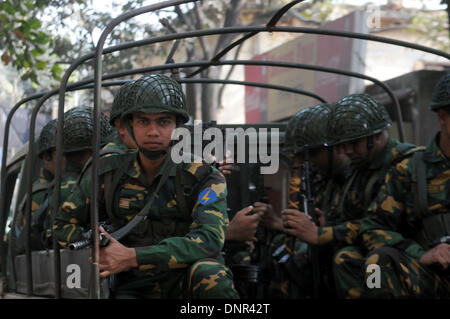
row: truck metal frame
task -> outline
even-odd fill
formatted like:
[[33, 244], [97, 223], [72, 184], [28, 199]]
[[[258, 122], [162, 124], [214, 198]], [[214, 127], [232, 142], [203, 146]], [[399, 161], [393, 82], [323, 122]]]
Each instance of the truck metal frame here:
[[[58, 118], [56, 144], [56, 171], [54, 182], [56, 186], [61, 184], [62, 132], [64, 117], [65, 96], [66, 92], [93, 88], [94, 104], [93, 110], [94, 122], [94, 142], [92, 168], [95, 172], [98, 168], [100, 125], [99, 126], [101, 100], [100, 95], [101, 87], [123, 85], [128, 80], [114, 80], [125, 76], [197, 67], [197, 70], [177, 80], [181, 83], [216, 83], [252, 86], [289, 92], [308, 96], [316, 99], [320, 102], [327, 102], [322, 97], [312, 92], [290, 87], [256, 82], [193, 77], [207, 68], [220, 65], [248, 65], [290, 68], [337, 74], [371, 81], [387, 93], [394, 105], [399, 138], [404, 141], [403, 120], [398, 100], [388, 85], [377, 79], [359, 73], [316, 65], [301, 64], [282, 61], [220, 60], [227, 53], [260, 32], [283, 32], [335, 36], [372, 41], [414, 49], [450, 59], [450, 54], [418, 44], [365, 34], [314, 28], [292, 27], [278, 27], [277, 23], [286, 12], [295, 5], [305, 1], [301, 0], [292, 1], [278, 11], [265, 26], [230, 27], [182, 32], [136, 41], [129, 42], [103, 49], [107, 38], [117, 25], [139, 15], [178, 5], [195, 2], [199, 0], [171, 0], [129, 11], [112, 20], [103, 31], [98, 41], [95, 52], [83, 56], [75, 60], [66, 71], [58, 89], [37, 93], [23, 99], [13, 106], [6, 120], [3, 146], [0, 197], [0, 238], [6, 238], [6, 224], [10, 214], [13, 182], [21, 174], [21, 181], [25, 186], [27, 199], [25, 212], [27, 237], [25, 257], [26, 263], [26, 293], [21, 295], [28, 297], [34, 296], [33, 281], [33, 259], [29, 241], [29, 228], [31, 217], [32, 166], [35, 155], [35, 144], [30, 142], [23, 152], [7, 163], [7, 155], [9, 132], [12, 118], [19, 107], [32, 101], [37, 101], [32, 111], [30, 120], [29, 141], [34, 141], [37, 115], [43, 105], [50, 97], [58, 95]], [[233, 42], [209, 61], [191, 61], [183, 63], [168, 63], [160, 65], [106, 74], [102, 73], [102, 55], [136, 47], [163, 42], [176, 41], [169, 55], [173, 55], [179, 40], [188, 38], [218, 35], [222, 34], [243, 34], [240, 38]], [[98, 175], [93, 173], [91, 195], [91, 222], [93, 234], [92, 262], [89, 297], [95, 299], [102, 297], [98, 266], [99, 252], [99, 239], [97, 231], [98, 219]], [[6, 296], [13, 292], [8, 285], [8, 276], [16, 277], [14, 263], [12, 273], [8, 275], [8, 258], [11, 258], [7, 241], [2, 239], [0, 248], [1, 260], [1, 295]], [[54, 293], [53, 298], [62, 298], [61, 265], [61, 253], [55, 238], [53, 244]], [[94, 77], [74, 83], [69, 83], [70, 76], [81, 64], [94, 59]], [[60, 187], [54, 187], [52, 213], [55, 214], [60, 198]], [[284, 130], [286, 124], [272, 123], [273, 126]], [[224, 128], [228, 125], [217, 125]], [[268, 123], [261, 126], [269, 127]]]

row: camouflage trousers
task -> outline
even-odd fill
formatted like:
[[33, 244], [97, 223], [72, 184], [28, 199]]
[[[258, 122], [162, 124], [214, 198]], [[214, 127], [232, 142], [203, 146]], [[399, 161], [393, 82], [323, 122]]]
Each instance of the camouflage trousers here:
[[117, 275], [117, 281], [115, 287], [112, 291], [111, 297], [117, 299], [178, 299], [182, 298], [189, 299], [237, 299], [239, 296], [234, 286], [232, 272], [222, 263], [216, 259], [202, 259], [187, 268], [165, 272], [157, 273], [149, 271], [130, 271], [121, 273]]
[[338, 250], [333, 259], [333, 272], [338, 298], [446, 298], [450, 297], [450, 279], [449, 272], [421, 265], [418, 261], [412, 258], [395, 248], [391, 247], [382, 247], [372, 250], [366, 256], [358, 247], [352, 246], [348, 246]]
[[312, 296], [313, 287], [312, 276], [312, 266], [307, 255], [307, 245], [299, 240], [295, 240], [292, 244], [292, 237], [290, 240], [291, 249], [284, 246], [288, 243], [286, 234], [279, 234], [273, 238], [270, 247], [270, 252], [267, 257], [268, 259], [267, 263], [269, 266], [270, 281], [268, 291], [269, 298], [278, 299], [291, 299], [308, 298]]

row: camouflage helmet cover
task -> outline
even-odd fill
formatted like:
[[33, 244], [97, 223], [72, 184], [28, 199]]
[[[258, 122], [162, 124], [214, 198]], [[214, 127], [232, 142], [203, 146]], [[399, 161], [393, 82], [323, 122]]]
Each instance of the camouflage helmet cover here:
[[38, 140], [38, 155], [41, 156], [46, 151], [48, 151], [56, 147], [56, 137], [57, 121], [58, 120], [54, 119], [50, 121], [43, 127]]
[[430, 109], [434, 111], [440, 108], [442, 108], [450, 105], [450, 72], [441, 77], [440, 79], [435, 87], [433, 91], [431, 104], [430, 105]]
[[189, 116], [186, 105], [185, 96], [180, 85], [176, 80], [161, 74], [151, 74], [140, 78], [131, 85], [129, 87], [129, 91], [127, 94], [127, 103], [126, 110], [122, 113], [122, 117], [128, 116], [136, 112], [153, 113], [159, 113], [168, 112], [173, 113], [184, 123], [189, 120]]
[[330, 138], [332, 144], [336, 144], [350, 141], [374, 135], [379, 133], [392, 125], [389, 115], [383, 105], [368, 94], [353, 94], [343, 98], [336, 102], [336, 105], [330, 118], [328, 131]]
[[[63, 151], [66, 153], [87, 150], [92, 149], [93, 143], [94, 126], [92, 112], [94, 108], [83, 106], [76, 107], [69, 110], [64, 113], [64, 119], [63, 136], [64, 140]], [[114, 131], [106, 115], [101, 112], [100, 119], [100, 144], [103, 145], [108, 142]]]
[[120, 87], [116, 94], [115, 94], [110, 113], [110, 122], [112, 126], [116, 118], [120, 118], [126, 107], [127, 106], [132, 105], [127, 101], [128, 95], [129, 91], [130, 93], [130, 88], [133, 84], [136, 81], [132, 80], [131, 80]]
[[327, 128], [328, 119], [334, 105], [328, 103], [324, 103], [318, 105], [306, 108], [296, 114], [297, 120], [295, 124], [295, 128], [293, 133], [294, 145], [294, 153], [301, 153], [307, 149], [311, 149], [323, 146], [330, 146], [330, 143], [328, 139]]

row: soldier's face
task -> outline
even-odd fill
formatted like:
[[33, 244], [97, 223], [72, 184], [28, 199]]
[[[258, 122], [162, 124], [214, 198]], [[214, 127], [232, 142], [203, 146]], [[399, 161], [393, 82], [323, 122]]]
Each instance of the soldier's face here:
[[321, 173], [326, 173], [328, 169], [328, 163], [329, 159], [328, 150], [325, 148], [320, 148], [316, 149], [310, 150], [310, 156], [311, 164], [320, 170]]
[[124, 124], [120, 119], [116, 119], [114, 123], [114, 125], [116, 128], [118, 132], [119, 137], [121, 140], [128, 148], [133, 149], [137, 149], [137, 147], [134, 141], [130, 135]]
[[354, 164], [358, 164], [365, 160], [368, 154], [367, 145], [367, 138], [362, 138], [360, 139], [351, 141], [343, 143], [336, 145], [336, 149], [338, 154], [342, 155], [346, 155]]
[[332, 167], [333, 172], [328, 172], [329, 168], [329, 163], [330, 157], [329, 152], [330, 150], [326, 148], [322, 148], [315, 150], [311, 150], [310, 154], [311, 162], [313, 165], [319, 169], [321, 173], [325, 175], [329, 173], [333, 174], [338, 171], [342, 169], [345, 165], [347, 159], [346, 155], [342, 153], [338, 153], [336, 146], [332, 148], [333, 155], [332, 160], [333, 160]]
[[[43, 157], [43, 162], [44, 168], [50, 172], [54, 175], [55, 175], [56, 171], [56, 150], [53, 149], [53, 150]], [[62, 155], [61, 162], [61, 170], [64, 172], [65, 169], [66, 159], [64, 155]]]
[[171, 113], [163, 113], [149, 114], [141, 112], [133, 113], [132, 127], [138, 145], [148, 150], [153, 151], [164, 150], [169, 146], [171, 139], [172, 132], [176, 127], [176, 116]]

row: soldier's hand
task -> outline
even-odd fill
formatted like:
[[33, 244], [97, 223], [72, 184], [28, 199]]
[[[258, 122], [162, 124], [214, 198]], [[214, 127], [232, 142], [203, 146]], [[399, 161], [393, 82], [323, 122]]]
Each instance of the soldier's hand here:
[[277, 230], [283, 230], [282, 220], [280, 215], [275, 212], [270, 204], [259, 202], [255, 202], [253, 211], [261, 216], [261, 221], [266, 227]]
[[316, 215], [319, 222], [320, 227], [321, 226], [324, 226], [326, 223], [325, 214], [320, 209], [316, 208], [315, 208], [314, 212]]
[[99, 254], [99, 261], [100, 277], [104, 278], [109, 276], [126, 270], [138, 266], [136, 256], [135, 250], [133, 248], [129, 248], [121, 244], [107, 233], [100, 225], [99, 229], [102, 234], [109, 238], [110, 242], [106, 247], [100, 249]]
[[312, 221], [311, 217], [297, 210], [293, 209], [286, 209], [282, 211], [283, 225], [287, 233], [296, 237], [305, 242], [312, 244], [318, 244], [319, 241], [318, 230], [317, 226]]
[[231, 159], [230, 156], [230, 152], [228, 151], [227, 150], [225, 160], [222, 161], [218, 163], [219, 165], [218, 169], [225, 175], [230, 175], [231, 173], [232, 168], [232, 164], [230, 164]]
[[439, 264], [446, 270], [450, 263], [450, 245], [445, 243], [443, 243], [434, 247], [425, 253], [420, 259], [420, 263], [424, 265], [429, 265], [438, 263]]
[[255, 241], [257, 240], [255, 236], [256, 231], [261, 218], [260, 214], [254, 214], [248, 215], [253, 210], [253, 206], [249, 206], [237, 212], [231, 220], [229, 225], [227, 229], [226, 238], [227, 240], [244, 241]]

